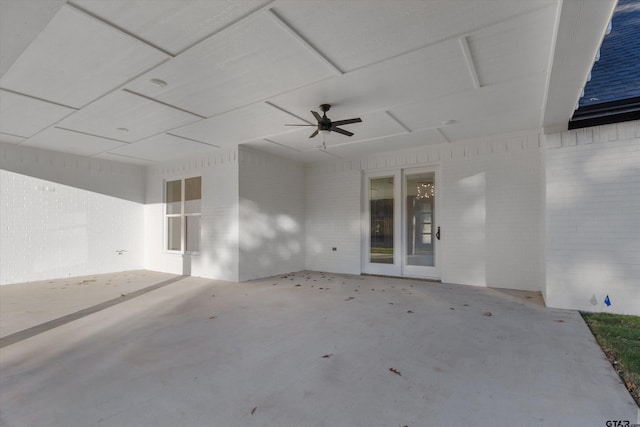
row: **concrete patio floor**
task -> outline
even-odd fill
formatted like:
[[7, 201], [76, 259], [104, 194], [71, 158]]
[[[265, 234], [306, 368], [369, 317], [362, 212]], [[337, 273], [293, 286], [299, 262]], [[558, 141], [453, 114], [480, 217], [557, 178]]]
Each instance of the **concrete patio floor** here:
[[[49, 427], [128, 426], [368, 426], [605, 426], [608, 419], [639, 423], [640, 412], [577, 312], [545, 308], [518, 293], [416, 280], [301, 272], [239, 284], [151, 272], [128, 272], [77, 280], [63, 279], [25, 285], [29, 292], [14, 289], [17, 285], [0, 287], [0, 320], [4, 337], [13, 336], [16, 340], [0, 349], [0, 427], [45, 426]], [[49, 329], [21, 336], [20, 331], [117, 298], [122, 300]], [[133, 293], [155, 283], [164, 283], [150, 292]]]

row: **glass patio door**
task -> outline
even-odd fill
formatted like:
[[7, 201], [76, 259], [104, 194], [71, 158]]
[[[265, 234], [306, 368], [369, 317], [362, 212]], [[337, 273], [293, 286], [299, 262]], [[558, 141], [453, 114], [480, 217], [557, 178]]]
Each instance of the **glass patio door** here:
[[436, 244], [439, 235], [436, 223], [436, 170], [416, 169], [408, 169], [383, 173], [369, 174], [365, 176], [365, 208], [366, 224], [363, 230], [363, 272], [371, 274], [431, 278], [438, 278], [439, 274], [436, 263]]
[[436, 246], [440, 236], [436, 212], [436, 175], [434, 170], [410, 170], [403, 172], [403, 191], [405, 203], [403, 230], [403, 244], [404, 248], [402, 260], [402, 268], [404, 276], [438, 278], [439, 274], [436, 264]]

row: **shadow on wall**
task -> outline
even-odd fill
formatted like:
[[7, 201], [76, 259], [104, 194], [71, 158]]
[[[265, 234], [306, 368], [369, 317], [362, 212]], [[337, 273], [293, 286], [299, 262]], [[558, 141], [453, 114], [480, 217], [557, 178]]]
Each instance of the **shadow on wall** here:
[[449, 185], [444, 187], [442, 208], [439, 212], [447, 212], [441, 218], [443, 238], [442, 275], [443, 281], [454, 283], [478, 286], [486, 286], [486, 186], [486, 176], [485, 171], [451, 179]]
[[247, 199], [241, 199], [239, 209], [238, 239], [239, 251], [239, 280], [243, 281], [287, 272], [300, 270], [304, 268], [302, 217], [302, 212], [297, 218], [288, 214], [268, 212], [255, 202]]
[[640, 186], [636, 180], [640, 175], [640, 151], [588, 151], [589, 156], [581, 157], [581, 153], [567, 151], [580, 149], [576, 147], [551, 150], [547, 153], [548, 172], [547, 185], [547, 289], [548, 305], [555, 307], [579, 309], [589, 311], [604, 311], [640, 315], [640, 228], [638, 224], [640, 217]]
[[[174, 264], [174, 272], [179, 268], [183, 275], [192, 275], [232, 281], [244, 281], [304, 269], [303, 234], [300, 218], [281, 213], [268, 213], [255, 202], [243, 199], [236, 208], [228, 210], [223, 216], [216, 212], [204, 214], [201, 219], [201, 245], [199, 254], [182, 254], [180, 267]], [[170, 256], [166, 262], [172, 262]]]

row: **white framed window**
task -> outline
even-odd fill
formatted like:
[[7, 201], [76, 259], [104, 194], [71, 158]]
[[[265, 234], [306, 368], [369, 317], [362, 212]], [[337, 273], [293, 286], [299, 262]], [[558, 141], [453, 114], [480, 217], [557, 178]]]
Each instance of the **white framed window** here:
[[184, 253], [200, 252], [200, 229], [201, 207], [201, 177], [193, 177], [184, 179], [165, 181], [164, 189], [165, 201], [165, 250], [169, 252]]

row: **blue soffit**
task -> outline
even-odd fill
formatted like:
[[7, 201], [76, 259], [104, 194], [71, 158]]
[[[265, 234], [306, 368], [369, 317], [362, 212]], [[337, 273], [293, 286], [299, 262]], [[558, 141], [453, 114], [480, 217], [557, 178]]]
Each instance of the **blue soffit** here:
[[614, 12], [610, 26], [610, 32], [605, 35], [598, 55], [590, 73], [590, 78], [587, 82], [574, 114], [569, 123], [569, 129], [634, 120], [640, 119], [640, 0], [619, 0]]

